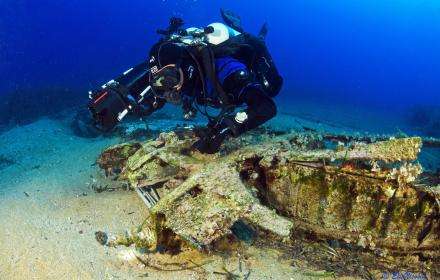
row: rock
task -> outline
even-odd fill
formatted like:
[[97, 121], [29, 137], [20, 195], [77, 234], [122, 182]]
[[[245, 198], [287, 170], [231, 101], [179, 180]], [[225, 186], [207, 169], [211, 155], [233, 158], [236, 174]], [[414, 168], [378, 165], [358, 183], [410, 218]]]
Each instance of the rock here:
[[140, 143], [128, 143], [115, 146], [110, 149], [105, 150], [101, 155], [98, 161], [99, 167], [105, 171], [107, 176], [114, 175], [118, 175], [119, 173], [114, 171], [121, 171], [127, 160], [138, 150], [142, 147]]
[[100, 243], [102, 245], [106, 245], [108, 240], [108, 237], [106, 233], [101, 231], [97, 231], [96, 233], [95, 231], [95, 237], [99, 244]]

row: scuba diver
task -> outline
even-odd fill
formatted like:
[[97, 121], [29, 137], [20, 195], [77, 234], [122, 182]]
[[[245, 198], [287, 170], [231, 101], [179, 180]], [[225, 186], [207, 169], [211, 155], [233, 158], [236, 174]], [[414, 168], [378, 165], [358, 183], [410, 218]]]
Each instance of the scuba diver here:
[[[277, 109], [273, 99], [281, 89], [283, 81], [277, 70], [264, 42], [267, 32], [267, 24], [263, 26], [258, 36], [251, 35], [243, 30], [240, 18], [232, 13], [222, 10], [222, 16], [225, 23], [213, 23], [204, 28], [182, 28], [184, 24], [183, 19], [171, 18], [169, 28], [157, 32], [163, 36], [150, 50], [149, 60], [126, 71], [123, 75], [103, 85], [101, 90], [90, 92], [89, 108], [93, 117], [93, 125], [101, 131], [108, 131], [114, 128], [126, 115], [131, 114], [141, 117], [147, 116], [163, 107], [167, 102], [182, 106], [185, 119], [191, 119], [199, 112], [208, 118], [208, 125], [203, 129], [197, 130], [199, 139], [193, 146], [202, 153], [216, 153], [227, 138], [238, 136], [265, 123], [276, 115]], [[212, 116], [212, 108], [221, 113]]]

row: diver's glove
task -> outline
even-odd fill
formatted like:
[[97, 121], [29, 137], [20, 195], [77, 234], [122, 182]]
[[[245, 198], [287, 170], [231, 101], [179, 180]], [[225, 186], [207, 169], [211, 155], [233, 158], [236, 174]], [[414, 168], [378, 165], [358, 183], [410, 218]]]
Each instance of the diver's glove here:
[[239, 112], [234, 115], [225, 116], [220, 123], [214, 124], [210, 124], [205, 128], [196, 132], [197, 135], [200, 139], [195, 143], [194, 143], [193, 147], [203, 153], [212, 154], [218, 152], [222, 143], [224, 142], [224, 140], [230, 137], [238, 137], [247, 130], [246, 124], [248, 119], [248, 116], [246, 112]]
[[194, 119], [197, 115], [197, 111], [192, 105], [192, 100], [187, 100], [189, 99], [185, 98], [183, 100], [182, 111], [183, 109], [183, 118], [186, 120], [190, 120]]
[[225, 128], [220, 131], [211, 128], [207, 128], [199, 134], [200, 139], [193, 144], [193, 148], [194, 148], [202, 153], [209, 154], [213, 154], [218, 152], [222, 144], [228, 137], [232, 135], [229, 128]]
[[193, 120], [197, 115], [197, 111], [193, 110], [191, 110], [187, 112], [184, 112], [183, 118], [188, 121], [191, 120]]

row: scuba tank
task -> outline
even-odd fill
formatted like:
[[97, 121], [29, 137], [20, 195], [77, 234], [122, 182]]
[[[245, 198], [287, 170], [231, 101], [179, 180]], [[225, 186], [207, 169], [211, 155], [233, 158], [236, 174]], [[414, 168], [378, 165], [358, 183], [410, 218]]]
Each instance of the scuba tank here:
[[[187, 92], [197, 84], [201, 87], [204, 98], [208, 97], [207, 82], [213, 87], [217, 94], [220, 104], [210, 104], [219, 107], [224, 111], [228, 111], [234, 105], [228, 93], [224, 91], [218, 79], [215, 64], [217, 58], [228, 57], [234, 58], [245, 65], [257, 83], [261, 86], [263, 91], [270, 97], [274, 97], [280, 92], [283, 81], [267, 48], [264, 39], [267, 33], [267, 24], [264, 25], [258, 37], [245, 32], [240, 27], [240, 31], [222, 23], [213, 23], [204, 28], [182, 28], [183, 22], [181, 19], [178, 26], [159, 32], [164, 36], [150, 51], [149, 67], [152, 75], [167, 65], [176, 65], [183, 70], [184, 82], [180, 92]], [[189, 94], [195, 97], [196, 94]]]
[[[283, 84], [283, 79], [279, 73], [275, 64], [271, 56], [264, 40], [267, 34], [267, 24], [263, 25], [258, 37], [246, 32], [239, 26], [240, 32], [231, 27], [221, 23], [214, 23], [210, 25], [215, 31], [207, 35], [208, 42], [212, 45], [213, 51], [216, 57], [231, 56], [243, 62], [254, 75], [257, 81], [262, 85], [264, 90], [270, 97], [274, 97], [279, 94]], [[238, 23], [235, 19], [235, 25]]]

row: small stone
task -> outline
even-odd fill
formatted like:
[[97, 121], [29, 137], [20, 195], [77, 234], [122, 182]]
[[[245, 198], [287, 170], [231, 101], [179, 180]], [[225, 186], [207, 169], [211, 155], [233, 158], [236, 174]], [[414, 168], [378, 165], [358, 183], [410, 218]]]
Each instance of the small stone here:
[[102, 245], [106, 245], [108, 240], [108, 235], [104, 232], [100, 231], [96, 231], [98, 232], [95, 232], [95, 237], [99, 244], [100, 243]]
[[359, 238], [358, 243], [357, 241], [357, 245], [363, 248], [366, 248], [367, 246], [367, 238], [366, 240], [365, 236], [361, 235]]

